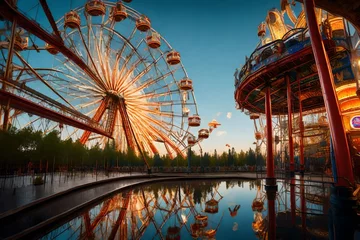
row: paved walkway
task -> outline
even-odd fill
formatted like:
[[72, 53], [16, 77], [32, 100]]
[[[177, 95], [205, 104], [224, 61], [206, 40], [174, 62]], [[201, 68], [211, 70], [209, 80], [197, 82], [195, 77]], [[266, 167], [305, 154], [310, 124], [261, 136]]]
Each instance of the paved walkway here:
[[98, 181], [125, 176], [130, 176], [143, 175], [140, 173], [110, 173], [107, 177], [104, 173], [100, 172], [97, 175], [90, 173], [81, 174], [79, 173], [71, 175], [71, 174], [66, 175], [57, 173], [54, 176], [48, 175], [45, 184], [36, 186], [32, 184], [33, 180], [33, 176], [23, 176], [4, 179], [0, 179], [1, 183], [0, 196], [0, 217], [5, 212], [28, 204], [38, 199], [47, 197], [67, 190], [76, 187], [96, 181]]

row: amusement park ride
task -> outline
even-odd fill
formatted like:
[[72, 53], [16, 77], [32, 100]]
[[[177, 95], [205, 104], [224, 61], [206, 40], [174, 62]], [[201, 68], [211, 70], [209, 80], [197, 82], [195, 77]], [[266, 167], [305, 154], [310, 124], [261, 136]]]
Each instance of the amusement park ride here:
[[[352, 193], [356, 189], [353, 165], [356, 171], [360, 164], [358, 156], [360, 149], [358, 140], [360, 133], [360, 102], [359, 98], [360, 64], [359, 56], [360, 52], [359, 21], [353, 18], [354, 9], [358, 9], [355, 3], [340, 1], [307, 0], [301, 1], [300, 13], [296, 15], [291, 7], [296, 5], [295, 1], [281, 0], [281, 11], [272, 8], [268, 13], [264, 22], [258, 27], [259, 44], [250, 57], [246, 57], [244, 66], [235, 72], [235, 97], [237, 108], [248, 114], [255, 124], [255, 134], [257, 149], [261, 151], [262, 142], [266, 144], [267, 168], [266, 189], [268, 205], [268, 219], [269, 239], [276, 239], [276, 224], [275, 203], [278, 189], [276, 179], [274, 162], [287, 163], [290, 176], [295, 176], [295, 155], [298, 155], [300, 166], [298, 170], [303, 175], [312, 158], [323, 158], [323, 162], [331, 163], [335, 184], [331, 190], [331, 219], [338, 229], [332, 234], [336, 238], [353, 238], [352, 224], [346, 225], [338, 219], [347, 219], [351, 222], [355, 222], [355, 212], [356, 200]], [[295, 206], [295, 181], [292, 177], [290, 186], [291, 204]], [[335, 10], [340, 16], [323, 9]], [[345, 17], [351, 18], [352, 25]], [[322, 8], [314, 8], [317, 3]], [[345, 9], [350, 9], [348, 15]]]
[[[274, 143], [274, 154], [282, 162], [290, 162], [290, 171], [294, 173], [294, 156], [298, 154], [300, 161], [300, 171], [303, 172], [305, 167], [305, 158], [323, 158], [325, 162], [329, 162], [330, 141], [329, 112], [326, 108], [337, 108], [332, 105], [327, 106], [323, 96], [318, 65], [313, 56], [313, 45], [311, 41], [311, 34], [306, 21], [306, 16], [304, 6], [300, 13], [296, 16], [287, 0], [282, 0], [281, 5], [281, 11], [274, 9], [269, 11], [265, 21], [259, 25], [258, 34], [260, 41], [256, 49], [246, 61], [242, 69], [238, 69], [235, 77], [235, 97], [238, 108], [243, 110], [255, 123], [255, 138], [257, 142], [258, 149], [267, 142], [269, 128], [272, 136], [270, 146]], [[342, 120], [349, 142], [346, 148], [355, 149], [353, 155], [360, 151], [358, 140], [360, 126], [359, 122], [360, 101], [358, 96], [360, 63], [359, 59], [359, 35], [345, 18], [330, 13], [320, 8], [315, 8], [316, 26], [320, 26], [322, 42], [328, 55], [333, 77], [333, 84]], [[267, 118], [265, 112], [271, 108], [272, 114]], [[271, 106], [266, 105], [265, 100], [271, 101]], [[271, 120], [271, 124], [266, 123]]]
[[200, 129], [196, 138], [191, 129], [202, 126], [194, 95], [193, 82], [189, 77], [182, 63], [180, 54], [156, 31], [151, 26], [151, 20], [128, 6], [131, 1], [106, 2], [99, 0], [84, 1], [84, 5], [74, 8], [71, 1], [69, 11], [57, 20], [53, 17], [59, 15], [43, 0], [19, 5], [16, 0], [5, 0], [0, 2], [0, 50], [2, 56], [0, 60], [0, 80], [1, 128], [6, 131], [11, 125], [17, 128], [30, 126], [45, 133], [59, 129], [63, 138], [71, 138], [91, 146], [96, 145], [104, 146], [112, 137], [117, 150], [125, 152], [129, 149], [142, 156], [146, 162], [145, 155], [155, 155], [162, 149], [172, 158], [179, 155], [184, 157], [188, 148], [209, 137], [211, 131], [219, 125], [216, 121], [209, 123], [209, 128]]

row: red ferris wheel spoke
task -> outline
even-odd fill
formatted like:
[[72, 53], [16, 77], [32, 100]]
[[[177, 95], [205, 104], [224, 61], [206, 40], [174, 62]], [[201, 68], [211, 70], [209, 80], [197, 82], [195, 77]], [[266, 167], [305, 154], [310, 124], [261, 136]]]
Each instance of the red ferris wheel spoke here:
[[[107, 104], [105, 100], [103, 100], [97, 110], [93, 118], [93, 121], [97, 123], [99, 122], [104, 113], [106, 109], [106, 106]], [[85, 131], [80, 139], [80, 142], [83, 144], [85, 144], [89, 138], [89, 137], [91, 133], [90, 131]]]

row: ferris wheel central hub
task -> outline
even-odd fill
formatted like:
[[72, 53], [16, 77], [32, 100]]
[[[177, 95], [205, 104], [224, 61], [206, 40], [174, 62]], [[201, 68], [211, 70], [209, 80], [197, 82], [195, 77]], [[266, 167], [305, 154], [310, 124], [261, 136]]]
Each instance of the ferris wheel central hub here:
[[125, 99], [124, 98], [124, 96], [120, 93], [117, 92], [113, 90], [108, 90], [107, 92], [107, 96], [112, 99], [115, 100]]

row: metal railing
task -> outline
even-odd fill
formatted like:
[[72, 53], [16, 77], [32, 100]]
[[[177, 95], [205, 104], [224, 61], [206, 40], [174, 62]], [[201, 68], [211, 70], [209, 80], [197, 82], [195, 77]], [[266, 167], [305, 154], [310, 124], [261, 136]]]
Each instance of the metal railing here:
[[[303, 49], [311, 44], [310, 39], [307, 28], [291, 29], [281, 40], [277, 40], [260, 47], [255, 50], [247, 60], [245, 64], [239, 73], [237, 69], [235, 76], [235, 89], [250, 75], [264, 67], [285, 57], [296, 53]], [[341, 38], [337, 37], [331, 39], [335, 44], [336, 46], [340, 46], [346, 49], [350, 49], [346, 38]], [[324, 40], [327, 37], [323, 36]]]

